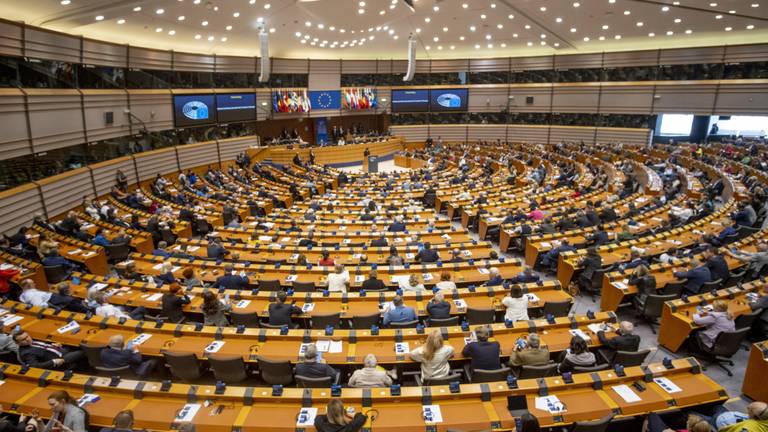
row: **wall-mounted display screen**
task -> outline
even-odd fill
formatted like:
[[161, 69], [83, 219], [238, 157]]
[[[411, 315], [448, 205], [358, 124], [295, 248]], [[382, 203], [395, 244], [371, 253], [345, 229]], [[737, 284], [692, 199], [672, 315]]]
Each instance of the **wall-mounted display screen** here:
[[219, 123], [223, 123], [247, 121], [256, 121], [256, 95], [252, 93], [238, 93], [236, 94], [216, 94], [217, 118]]
[[658, 129], [657, 135], [664, 136], [690, 136], [694, 118], [694, 114], [662, 114], [658, 120], [657, 131]]
[[412, 90], [392, 90], [391, 95], [391, 108], [392, 112], [426, 112], [429, 108], [429, 90], [424, 89], [420, 90], [416, 89]]
[[721, 135], [736, 135], [748, 137], [765, 136], [768, 130], [768, 116], [711, 116], [709, 130], [710, 134]]
[[468, 89], [460, 89], [434, 89], [430, 90], [430, 111], [434, 112], [447, 111], [466, 111], [468, 104]]
[[174, 113], [174, 122], [176, 128], [207, 125], [216, 123], [216, 107], [214, 95], [173, 95]]

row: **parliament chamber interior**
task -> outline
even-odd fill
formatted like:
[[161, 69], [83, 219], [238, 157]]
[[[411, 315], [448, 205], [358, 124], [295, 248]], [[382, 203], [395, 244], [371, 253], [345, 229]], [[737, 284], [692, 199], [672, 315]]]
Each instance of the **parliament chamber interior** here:
[[768, 5], [756, 0], [167, 0], [1, 0], [0, 13], [0, 432], [489, 431], [768, 432]]

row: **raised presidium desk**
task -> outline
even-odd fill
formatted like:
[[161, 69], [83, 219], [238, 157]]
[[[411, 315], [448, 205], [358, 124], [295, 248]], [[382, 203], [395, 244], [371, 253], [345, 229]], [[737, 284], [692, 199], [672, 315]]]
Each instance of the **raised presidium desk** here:
[[[454, 428], [470, 430], [487, 429], [513, 429], [515, 421], [509, 408], [528, 409], [544, 427], [564, 426], [576, 421], [594, 420], [613, 413], [618, 417], [634, 416], [667, 409], [671, 406], [682, 408], [723, 401], [728, 398], [722, 387], [700, 372], [700, 366], [694, 359], [673, 360], [670, 370], [658, 362], [645, 367], [629, 367], [621, 378], [613, 370], [573, 375], [573, 383], [566, 385], [561, 377], [519, 380], [516, 388], [509, 388], [506, 382], [460, 385], [458, 394], [451, 392], [449, 386], [403, 387], [400, 395], [392, 395], [389, 388], [359, 389], [343, 388], [339, 394], [345, 405], [369, 415], [365, 427], [377, 431], [406, 431], [443, 430]], [[292, 431], [311, 427], [311, 414], [306, 424], [298, 424], [299, 412], [303, 410], [324, 414], [325, 406], [332, 395], [330, 389], [312, 389], [284, 388], [281, 395], [273, 395], [273, 388], [228, 386], [218, 393], [214, 386], [172, 383], [165, 388], [162, 383], [125, 380], [114, 382], [109, 378], [76, 374], [66, 378], [63, 372], [37, 369], [22, 370], [18, 365], [2, 364], [1, 403], [15, 413], [28, 413], [36, 409], [45, 417], [52, 415], [46, 399], [55, 390], [67, 390], [75, 399], [89, 394], [92, 402], [85, 404], [92, 425], [109, 426], [118, 410], [132, 409], [135, 416], [134, 427], [152, 430], [169, 430], [184, 422], [193, 422], [199, 432], [255, 431], [262, 430]], [[556, 396], [566, 409], [555, 412], [537, 409], [537, 399], [545, 395]], [[425, 406], [438, 407], [442, 422], [426, 422], [424, 415]], [[645, 390], [640, 391], [631, 385], [641, 382]]]
[[266, 158], [271, 160], [274, 164], [291, 164], [293, 159], [294, 155], [298, 153], [303, 162], [307, 162], [309, 158], [309, 152], [311, 149], [315, 156], [315, 163], [320, 165], [327, 164], [339, 164], [355, 162], [359, 163], [363, 161], [363, 153], [367, 147], [372, 155], [378, 155], [380, 158], [397, 152], [403, 150], [405, 146], [403, 137], [390, 137], [384, 141], [355, 144], [348, 144], [340, 146], [334, 146], [303, 148], [294, 148], [290, 149], [286, 146], [269, 146], [269, 154]]
[[742, 392], [753, 400], [760, 401], [768, 401], [768, 387], [766, 384], [766, 377], [768, 377], [768, 340], [761, 342], [752, 344], [742, 387]]

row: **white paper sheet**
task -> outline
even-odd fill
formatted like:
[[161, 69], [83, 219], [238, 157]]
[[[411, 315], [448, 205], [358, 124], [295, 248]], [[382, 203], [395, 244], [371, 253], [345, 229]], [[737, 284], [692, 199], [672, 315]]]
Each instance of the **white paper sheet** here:
[[139, 346], [148, 340], [152, 337], [152, 333], [143, 333], [128, 341], [133, 345], [135, 346]]
[[100, 396], [96, 394], [88, 393], [86, 393], [78, 399], [77, 399], [76, 405], [82, 408], [87, 404], [92, 403], [94, 403], [100, 400]]
[[529, 303], [538, 303], [540, 300], [540, 298], [536, 295], [537, 294], [529, 293], [524, 294]]
[[443, 421], [441, 410], [439, 405], [422, 405], [423, 410], [422, 412], [425, 423], [431, 423], [429, 424], [438, 423], [442, 423]]
[[630, 403], [638, 402], [642, 400], [628, 385], [619, 385], [617, 386], [611, 386], [612, 390], [618, 394], [625, 402]]
[[589, 343], [592, 339], [585, 333], [580, 329], [570, 329], [568, 332], [574, 336], [576, 336], [580, 337], [584, 340]]
[[57, 329], [58, 334], [62, 334], [70, 332], [80, 328], [79, 324], [75, 321], [72, 321]]
[[397, 355], [401, 355], [410, 353], [409, 343], [407, 342], [402, 342], [398, 343], [395, 343], [395, 352]]
[[654, 378], [654, 382], [657, 384], [668, 393], [675, 393], [683, 391], [681, 388], [672, 382], [672, 381], [665, 377], [657, 377], [659, 378]]
[[343, 350], [343, 342], [340, 340], [336, 341], [331, 341], [330, 346], [328, 352], [332, 354], [337, 353], [341, 353]]
[[10, 326], [23, 319], [23, 316], [17, 315], [8, 315], [3, 318], [2, 322], [3, 326]]
[[299, 352], [298, 355], [299, 357], [303, 357], [305, 353], [308, 346], [313, 344], [302, 343], [299, 348]]
[[356, 275], [355, 278], [355, 282], [357, 283], [361, 283], [365, 281], [365, 276], [363, 275]]
[[210, 354], [218, 352], [223, 346], [226, 343], [223, 341], [213, 341], [207, 346], [206, 346], [205, 350], [204, 350], [206, 354]]
[[604, 323], [592, 323], [588, 325], [588, 329], [592, 332], [596, 334], [600, 331], [607, 331], [602, 328], [606, 324]]
[[147, 298], [148, 301], [157, 301], [161, 299], [163, 294], [161, 293], [155, 293], [157, 294], [153, 294], [148, 297]]
[[7, 263], [3, 263], [1, 264], [0, 265], [0, 270], [3, 271], [11, 270], [15, 268], [16, 267], [12, 264]]
[[191, 422], [194, 418], [201, 407], [201, 404], [186, 404], [179, 412], [173, 422]]
[[286, 277], [286, 281], [289, 282], [293, 282], [297, 280], [298, 276], [296, 275], [289, 275]]
[[454, 302], [454, 304], [457, 308], [458, 309], [466, 309], [467, 305], [465, 300], [461, 299], [456, 299], [452, 301]]
[[557, 396], [553, 396], [549, 395], [551, 396], [537, 397], [535, 399], [535, 408], [542, 411], [546, 411], [552, 414], [564, 412], [566, 407], [562, 403]]
[[240, 300], [235, 304], [235, 308], [241, 308], [239, 309], [246, 308], [251, 302], [251, 300]]
[[329, 340], [321, 340], [314, 343], [316, 347], [318, 352], [328, 352], [329, 350], [331, 341]]
[[488, 274], [491, 272], [488, 269], [480, 267], [478, 270], [481, 274]]
[[297, 417], [297, 421], [296, 426], [314, 426], [315, 419], [317, 415], [318, 408], [310, 407], [303, 407], [300, 411]]
[[427, 282], [433, 280], [434, 277], [433, 276], [431, 273], [423, 273], [422, 276], [425, 282]]

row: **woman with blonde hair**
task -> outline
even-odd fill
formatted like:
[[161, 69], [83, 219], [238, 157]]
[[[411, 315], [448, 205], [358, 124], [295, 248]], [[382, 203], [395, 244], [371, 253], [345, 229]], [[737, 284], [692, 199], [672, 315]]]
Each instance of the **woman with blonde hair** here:
[[721, 333], [727, 331], [731, 332], [735, 330], [735, 324], [732, 316], [728, 311], [728, 305], [726, 301], [722, 300], [715, 300], [712, 304], [713, 311], [703, 309], [698, 313], [693, 316], [693, 322], [697, 325], [706, 327], [694, 334], [691, 340], [693, 350], [700, 350], [703, 348], [712, 348], [717, 337]]
[[414, 273], [410, 275], [407, 281], [403, 281], [401, 280], [398, 287], [404, 291], [424, 291], [425, 289], [424, 285], [420, 283], [418, 275]]
[[410, 359], [421, 363], [421, 374], [423, 380], [430, 379], [444, 378], [450, 374], [449, 359], [454, 355], [454, 348], [450, 345], [445, 345], [441, 333], [439, 329], [434, 329], [428, 336], [425, 343], [410, 352]]
[[357, 413], [352, 416], [353, 411], [349, 412], [345, 410], [342, 400], [338, 398], [333, 398], [328, 403], [325, 415], [318, 415], [315, 419], [314, 426], [318, 432], [353, 432], [361, 430], [367, 420], [367, 416], [361, 413]]

